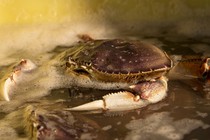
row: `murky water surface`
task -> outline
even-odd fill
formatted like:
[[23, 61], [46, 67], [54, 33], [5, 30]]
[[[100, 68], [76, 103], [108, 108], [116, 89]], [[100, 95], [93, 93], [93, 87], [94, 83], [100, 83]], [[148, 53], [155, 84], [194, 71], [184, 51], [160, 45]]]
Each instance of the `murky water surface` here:
[[[149, 139], [153, 140], [158, 139], [164, 140], [195, 139], [199, 139], [206, 140], [210, 138], [209, 134], [210, 130], [210, 100], [205, 98], [203, 95], [208, 95], [208, 85], [199, 80], [180, 77], [169, 79], [168, 85], [169, 83], [168, 97], [162, 101], [156, 104], [150, 105], [144, 108], [140, 109], [122, 112], [75, 112], [71, 114], [75, 118], [81, 118], [78, 123], [85, 125], [76, 125], [77, 129], [81, 129], [80, 134], [75, 138], [80, 139], [107, 139], [119, 140], [123, 139], [128, 140], [145, 140]], [[100, 98], [103, 95], [109, 93], [109, 91], [90, 89], [85, 89], [81, 88], [71, 89], [66, 88], [56, 89], [52, 86], [42, 86], [45, 88], [49, 87], [50, 91], [50, 94], [43, 92], [47, 92], [47, 90], [42, 91], [37, 89], [41, 88], [39, 83], [36, 90], [36, 86], [24, 90], [30, 90], [31, 96], [25, 96], [26, 95], [23, 90], [24, 96], [17, 97], [16, 101], [12, 101], [9, 103], [5, 103], [4, 101], [0, 101], [1, 112], [0, 113], [0, 139], [27, 139], [29, 138], [24, 130], [25, 123], [23, 120], [23, 111], [26, 106], [33, 105], [38, 108], [44, 108], [49, 113], [55, 110], [61, 111], [65, 108], [77, 105]], [[194, 54], [210, 55], [210, 38], [195, 39], [175, 37], [134, 37], [155, 44], [163, 49], [171, 55], [196, 55]], [[95, 131], [88, 129], [87, 131], [83, 130], [86, 124], [90, 125]], [[36, 81], [42, 83], [46, 82], [43, 77], [41, 77]], [[36, 62], [40, 65], [43, 64], [40, 60], [35, 57]], [[39, 94], [45, 97], [40, 98], [36, 93], [41, 93]], [[29, 97], [36, 99], [32, 101]], [[47, 52], [46, 55], [51, 56]], [[49, 59], [44, 57], [47, 61]], [[23, 98], [22, 101], [18, 99]], [[55, 51], [50, 53], [56, 53]], [[15, 94], [21, 94], [21, 92]]]

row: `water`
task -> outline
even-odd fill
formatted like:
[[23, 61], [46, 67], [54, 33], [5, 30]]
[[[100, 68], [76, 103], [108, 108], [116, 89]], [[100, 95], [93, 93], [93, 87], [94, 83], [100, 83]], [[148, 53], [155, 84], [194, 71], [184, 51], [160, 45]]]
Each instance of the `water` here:
[[[209, 87], [204, 88], [205, 84], [196, 80], [190, 80], [187, 78], [178, 78], [169, 80], [169, 86], [168, 97], [159, 103], [140, 109], [122, 112], [107, 112], [99, 113], [95, 112], [89, 113], [77, 113], [73, 116], [81, 116], [84, 118], [82, 122], [88, 121], [92, 125], [98, 125], [96, 132], [86, 133], [81, 134], [81, 139], [83, 138], [94, 139], [95, 137], [99, 138], [116, 140], [123, 139], [131, 139], [135, 140], [140, 139], [172, 139], [176, 140], [181, 139], [208, 139], [210, 130], [210, 104], [209, 100], [202, 97], [203, 94], [208, 94], [208, 91], [204, 91]], [[76, 90], [63, 88], [56, 80], [56, 71], [50, 69], [47, 65], [52, 55], [56, 54], [58, 49], [54, 50], [55, 44], [60, 45], [73, 44], [76, 40], [76, 32], [69, 32], [61, 30], [55, 30], [56, 34], [50, 36], [55, 38], [55, 40], [46, 38], [37, 41], [38, 31], [32, 28], [23, 28], [21, 29], [22, 36], [19, 36], [10, 40], [6, 39], [0, 44], [14, 47], [13, 50], [3, 47], [2, 50], [5, 55], [1, 55], [2, 59], [1, 64], [1, 69], [4, 70], [11, 64], [23, 58], [31, 58], [40, 68], [42, 65], [47, 66], [39, 70], [33, 75], [35, 79], [29, 83], [24, 84], [24, 88], [21, 88], [14, 96], [13, 100], [9, 102], [0, 101], [0, 105], [1, 109], [0, 118], [1, 139], [29, 139], [24, 129], [24, 122], [22, 122], [23, 110], [27, 105], [34, 105], [41, 108], [49, 105], [52, 107], [48, 111], [74, 106], [96, 99], [105, 94], [109, 93], [108, 91], [104, 91], [91, 89], [83, 89], [81, 88]], [[162, 36], [120, 36], [123, 38], [136, 38], [155, 44], [171, 54], [188, 55], [200, 54], [209, 55], [210, 38], [198, 38], [200, 39], [175, 36], [170, 37], [161, 35]], [[31, 32], [36, 34], [26, 40], [18, 40], [21, 39], [25, 39], [25, 36]], [[51, 32], [53, 30], [45, 30], [41, 35]], [[56, 35], [60, 35], [62, 34], [67, 35], [56, 38]], [[108, 33], [103, 36], [98, 35], [98, 38], [108, 36]], [[43, 46], [49, 46], [49, 48], [43, 48]], [[68, 38], [73, 38], [72, 40], [68, 40]], [[31, 77], [29, 74], [28, 76], [29, 80]], [[17, 33], [13, 33], [14, 37]], [[46, 69], [46, 73], [42, 71]], [[14, 45], [9, 42], [12, 41]], [[42, 76], [40, 77], [40, 72]]]

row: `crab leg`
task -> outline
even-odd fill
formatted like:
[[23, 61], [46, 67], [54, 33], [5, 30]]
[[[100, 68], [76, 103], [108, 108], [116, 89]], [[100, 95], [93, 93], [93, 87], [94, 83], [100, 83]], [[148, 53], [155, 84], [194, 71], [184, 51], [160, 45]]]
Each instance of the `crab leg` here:
[[169, 74], [170, 78], [175, 78], [175, 80], [178, 76], [179, 80], [181, 75], [184, 78], [194, 78], [203, 79], [203, 80], [208, 82], [210, 78], [210, 73], [209, 75], [210, 67], [210, 57], [194, 56], [187, 56], [189, 55], [184, 56], [180, 56], [174, 55], [175, 56], [171, 56], [171, 57], [175, 63], [174, 67], [170, 72]]
[[15, 88], [16, 88], [18, 84], [22, 82], [24, 78], [24, 74], [32, 71], [32, 70], [36, 69], [37, 66], [30, 60], [28, 59], [22, 59], [18, 64], [13, 67], [13, 70], [9, 77], [7, 77], [5, 81], [4, 79], [1, 84], [2, 85], [2, 89], [1, 94], [2, 98], [7, 101], [10, 101], [11, 98]]
[[210, 58], [208, 57], [203, 60], [203, 64], [201, 65], [200, 70], [202, 77], [203, 78], [208, 82], [209, 82], [210, 78], [210, 74], [209, 70], [210, 68], [209, 64]]
[[[167, 79], [164, 77], [162, 77], [154, 81], [148, 82], [144, 82], [130, 87], [137, 91], [139, 91], [137, 95], [132, 94], [131, 92], [125, 91], [113, 93], [103, 96], [103, 98], [102, 100], [98, 100], [91, 102], [75, 107], [67, 109], [67, 110], [76, 111], [84, 111], [97, 110], [101, 110], [118, 111], [135, 109], [143, 107], [149, 104], [158, 102], [162, 100], [162, 99], [166, 97], [167, 87]], [[146, 87], [145, 85], [146, 83]]]

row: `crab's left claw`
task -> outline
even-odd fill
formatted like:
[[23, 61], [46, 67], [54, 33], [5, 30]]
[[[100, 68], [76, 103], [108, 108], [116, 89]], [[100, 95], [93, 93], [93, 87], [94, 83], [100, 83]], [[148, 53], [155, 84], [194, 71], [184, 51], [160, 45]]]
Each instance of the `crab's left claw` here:
[[[140, 94], [135, 95], [130, 92], [126, 91], [119, 92], [115, 93], [113, 93], [103, 96], [103, 98], [102, 100], [98, 100], [88, 103], [75, 107], [67, 109], [67, 110], [76, 111], [83, 111], [100, 110], [119, 111], [129, 110], [134, 109], [140, 108], [152, 103], [155, 103], [160, 101], [164, 98], [166, 97], [167, 85], [167, 81], [164, 80], [167, 80], [163, 77], [164, 78], [159, 79], [156, 81], [151, 83], [152, 87], [150, 86], [146, 86], [148, 87], [147, 92], [147, 99], [142, 99]], [[140, 86], [143, 85], [142, 83]]]
[[37, 66], [30, 60], [28, 59], [22, 59], [18, 64], [12, 67], [12, 71], [9, 76], [7, 76], [1, 79], [1, 86], [0, 97], [1, 95], [3, 99], [7, 101], [10, 101], [13, 93], [15, 89], [18, 85], [20, 83], [25, 82], [24, 79], [24, 74], [30, 72], [35, 69], [36, 69]]

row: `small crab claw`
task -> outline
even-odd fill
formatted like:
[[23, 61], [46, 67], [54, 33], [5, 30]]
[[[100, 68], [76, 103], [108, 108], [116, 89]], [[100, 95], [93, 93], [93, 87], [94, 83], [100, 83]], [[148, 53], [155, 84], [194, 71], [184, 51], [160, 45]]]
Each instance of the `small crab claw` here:
[[210, 58], [209, 59], [208, 57], [204, 59], [203, 63], [200, 68], [200, 71], [203, 78], [208, 81], [210, 80], [210, 74], [209, 70], [210, 68], [209, 64]]
[[15, 82], [14, 84], [14, 80], [13, 82], [9, 77], [8, 80], [7, 78], [3, 86], [3, 88], [2, 95], [4, 100], [9, 101], [10, 101], [11, 93], [11, 87], [14, 86]]
[[[126, 91], [124, 91], [113, 93], [103, 96], [103, 98], [102, 100], [98, 100], [88, 103], [75, 107], [67, 109], [67, 110], [74, 111], [84, 111], [99, 110], [118, 111], [122, 111], [140, 108], [152, 103], [155, 103], [160, 101], [164, 98], [166, 97], [167, 86], [167, 82], [165, 77], [164, 77], [157, 80], [155, 81], [157, 82], [152, 82], [150, 86], [146, 86], [149, 88], [147, 93], [148, 97], [147, 99], [142, 99], [140, 95], [135, 95], [130, 92]], [[153, 86], [155, 87], [151, 88], [151, 86]]]
[[24, 81], [23, 78], [24, 80], [24, 73], [26, 73], [30, 72], [36, 68], [37, 67], [31, 60], [27, 59], [22, 59], [18, 64], [14, 66], [12, 72], [8, 78], [7, 76], [5, 81], [4, 77], [1, 81], [2, 81], [1, 86], [2, 87], [1, 94], [2, 98], [7, 101], [10, 101], [13, 93], [18, 84]]

